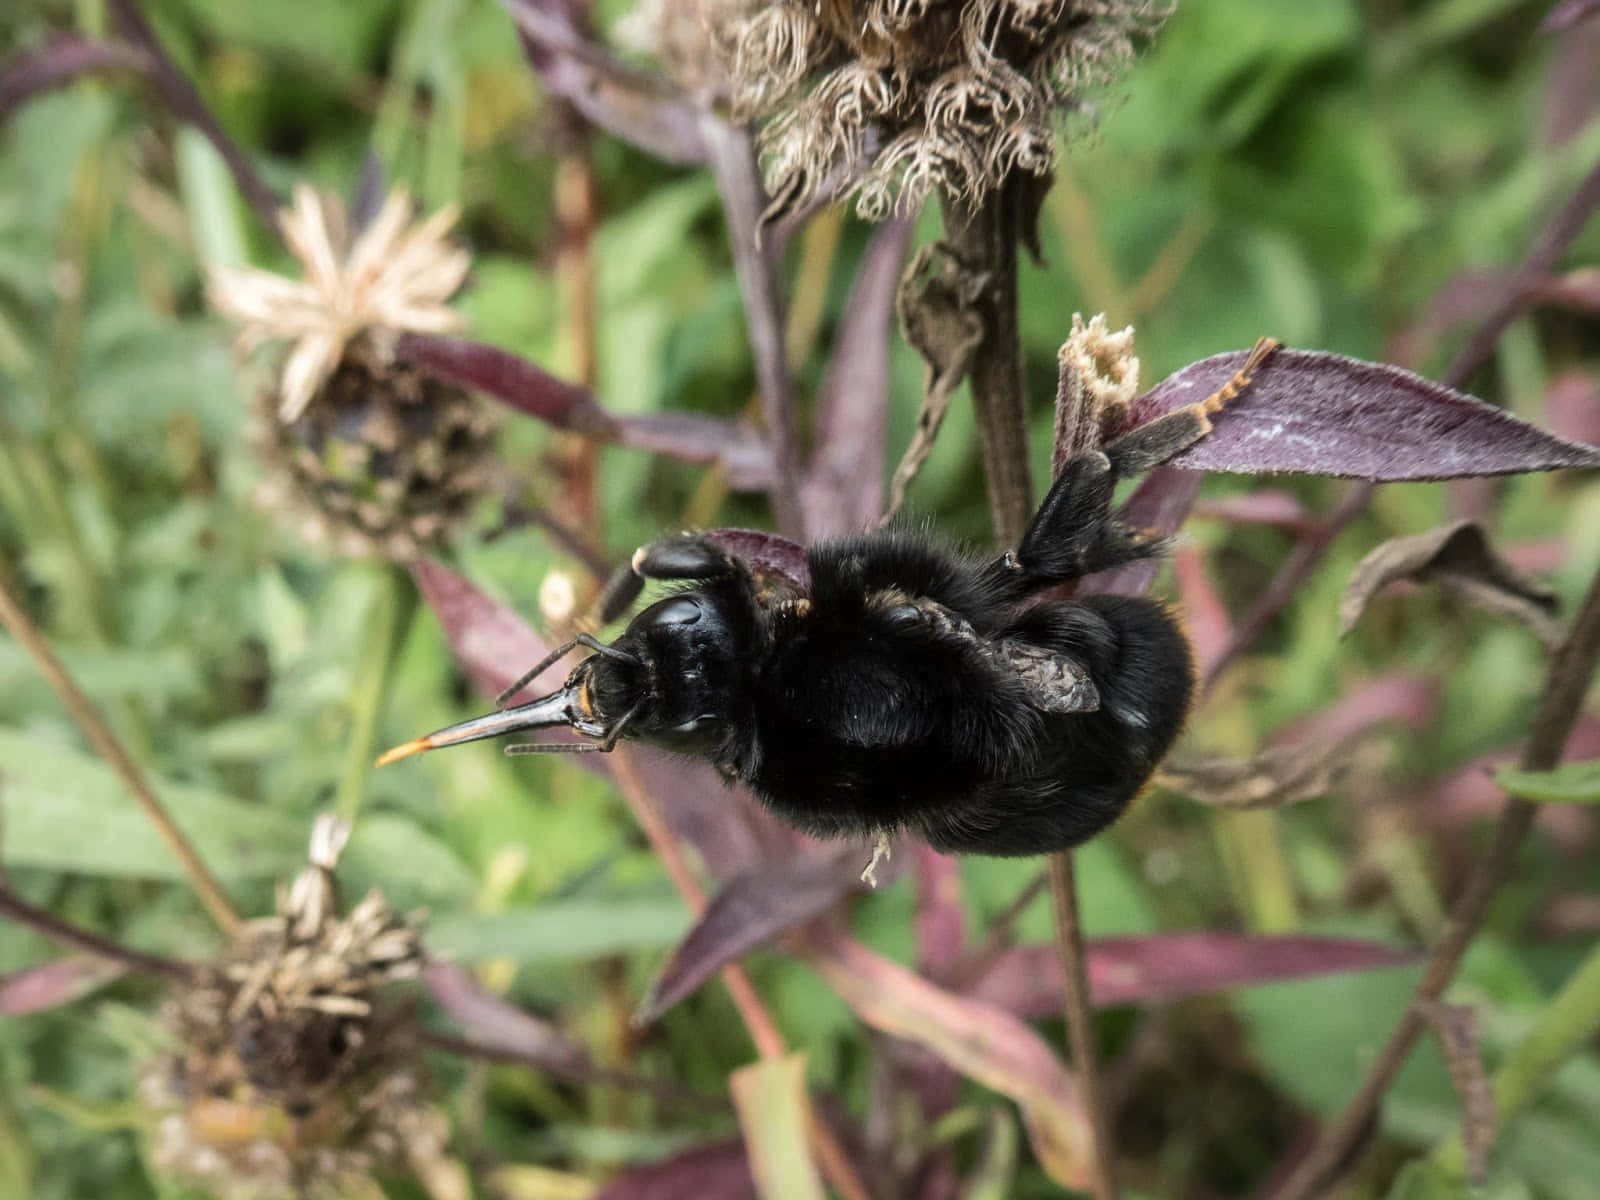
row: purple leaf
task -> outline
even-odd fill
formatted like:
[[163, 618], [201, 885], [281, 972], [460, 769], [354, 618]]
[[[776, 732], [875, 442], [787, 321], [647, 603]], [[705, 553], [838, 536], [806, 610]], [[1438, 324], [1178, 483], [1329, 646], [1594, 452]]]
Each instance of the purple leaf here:
[[119, 42], [99, 41], [75, 36], [55, 37], [39, 48], [12, 57], [0, 66], [0, 127], [25, 103], [39, 92], [66, 85], [85, 75], [119, 71], [133, 71], [148, 75], [152, 69], [150, 57], [135, 47]]
[[818, 401], [812, 459], [802, 495], [809, 537], [815, 538], [871, 528], [882, 514], [884, 502], [884, 471], [889, 389], [890, 320], [911, 226], [907, 220], [891, 220], [879, 228], [869, 244], [847, 306]]
[[440, 379], [487, 394], [520, 411], [560, 428], [607, 437], [616, 436], [615, 422], [599, 407], [587, 389], [559, 379], [508, 350], [465, 339], [413, 333], [400, 336], [395, 354]]
[[689, 103], [664, 80], [626, 66], [600, 46], [582, 36], [574, 26], [568, 5], [544, 0], [500, 0], [517, 26], [527, 58], [548, 90], [568, 101], [589, 121], [639, 149], [666, 162], [681, 165], [700, 165], [709, 161], [709, 150], [699, 129], [703, 111]]
[[122, 963], [96, 956], [83, 955], [70, 957], [0, 975], [0, 1015], [14, 1017], [47, 1010], [69, 1003], [93, 993], [126, 973], [127, 967]]
[[657, 807], [674, 835], [695, 848], [706, 871], [719, 880], [729, 879], [759, 863], [786, 858], [795, 852], [798, 836], [760, 806], [743, 788], [728, 783], [710, 764], [643, 745], [631, 744], [624, 751], [637, 766], [646, 799]]
[[592, 1200], [757, 1200], [758, 1195], [742, 1139], [693, 1148], [648, 1166], [630, 1168], [615, 1176], [594, 1196]]
[[1544, 418], [1552, 432], [1576, 441], [1593, 443], [1600, 439], [1600, 379], [1576, 367], [1561, 372], [1547, 387]]
[[824, 936], [809, 932], [802, 949], [808, 961], [867, 1024], [880, 1031], [924, 1046], [966, 1077], [1016, 1100], [1040, 1165], [1056, 1183], [1084, 1190], [1088, 1185], [1090, 1135], [1087, 1116], [1075, 1083], [1046, 1043], [1035, 1031], [999, 1007], [945, 990], [844, 935], [831, 932]]
[[483, 988], [468, 972], [451, 964], [433, 963], [424, 968], [422, 977], [425, 990], [452, 1018], [482, 1048], [507, 1054], [558, 1074], [569, 1075], [590, 1065], [586, 1051], [549, 1023], [522, 1010]]
[[1539, 30], [1546, 34], [1565, 31], [1600, 13], [1600, 0], [1561, 0], [1540, 23]]
[[[1214, 418], [1214, 432], [1173, 460], [1173, 465], [1190, 469], [1248, 473], [1295, 472], [1386, 481], [1443, 479], [1578, 467], [1600, 467], [1600, 450], [1554, 437], [1488, 404], [1393, 366], [1365, 362], [1330, 353], [1280, 350], [1261, 366], [1253, 383]], [[1244, 360], [1245, 351], [1210, 357], [1178, 371], [1134, 402], [1134, 426], [1177, 408], [1198, 402], [1225, 385]]]
[[918, 970], [932, 978], [941, 978], [959, 960], [965, 938], [961, 878], [958, 860], [918, 841], [909, 845], [913, 860], [917, 895], [915, 919]]
[[[1339, 972], [1385, 968], [1415, 962], [1419, 955], [1358, 939], [1306, 936], [1258, 936], [1221, 932], [1202, 932], [1094, 939], [1088, 946], [1088, 964], [1092, 1002], [1099, 1007], [1173, 998], [1237, 987]], [[1063, 1002], [1059, 961], [1053, 943], [1015, 947], [1002, 953], [969, 991], [974, 998], [1026, 1019], [1036, 1019], [1059, 1014]]]
[[1273, 737], [1274, 743], [1309, 742], [1344, 743], [1382, 724], [1393, 723], [1402, 724], [1414, 730], [1424, 728], [1434, 715], [1438, 698], [1436, 685], [1407, 674], [1392, 674], [1365, 680], [1329, 707], [1279, 730]]
[[773, 486], [776, 476], [772, 453], [759, 432], [747, 423], [688, 412], [678, 411], [648, 414], [608, 415], [613, 435], [620, 444], [689, 462], [719, 465], [726, 473], [729, 485], [738, 490], [766, 490]]
[[791, 587], [802, 590], [809, 586], [809, 568], [805, 548], [794, 541], [765, 531], [731, 528], [709, 530], [704, 536], [727, 552], [743, 559], [759, 572], [773, 575]]
[[1193, 545], [1182, 545], [1171, 555], [1175, 580], [1181, 597], [1184, 622], [1194, 649], [1197, 674], [1203, 677], [1220, 657], [1232, 635], [1232, 622], [1227, 610], [1207, 574], [1205, 558]]
[[761, 865], [729, 878], [675, 950], [633, 1018], [636, 1025], [648, 1024], [691, 993], [716, 971], [772, 938], [827, 911], [845, 895], [860, 888], [860, 871], [868, 852], [854, 844], [827, 857], [804, 857], [785, 863]]
[[[1192, 508], [1203, 477], [1201, 472], [1162, 466], [1149, 473], [1118, 513], [1118, 519], [1129, 525], [1154, 530], [1164, 536], [1176, 532]], [[1160, 560], [1152, 558], [1138, 561], [1087, 577], [1080, 586], [1083, 591], [1091, 593], [1134, 596], [1141, 595], [1148, 589], [1160, 567]]]
[[1296, 496], [1288, 492], [1272, 488], [1259, 488], [1247, 493], [1196, 502], [1194, 516], [1242, 524], [1262, 524], [1284, 529], [1299, 534], [1305, 533], [1315, 525], [1315, 520]]

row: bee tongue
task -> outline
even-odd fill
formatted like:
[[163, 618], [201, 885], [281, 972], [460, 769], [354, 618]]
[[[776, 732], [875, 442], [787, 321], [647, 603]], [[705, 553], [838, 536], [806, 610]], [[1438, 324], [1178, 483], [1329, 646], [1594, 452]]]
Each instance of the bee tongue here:
[[380, 766], [429, 750], [492, 737], [522, 730], [570, 724], [575, 714], [573, 688], [565, 686], [550, 695], [526, 704], [492, 713], [454, 725], [390, 749], [375, 761]]

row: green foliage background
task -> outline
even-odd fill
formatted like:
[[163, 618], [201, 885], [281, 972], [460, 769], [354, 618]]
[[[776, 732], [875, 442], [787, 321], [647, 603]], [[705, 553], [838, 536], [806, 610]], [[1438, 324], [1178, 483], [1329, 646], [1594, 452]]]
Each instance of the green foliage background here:
[[[475, 711], [435, 623], [387, 570], [327, 559], [250, 501], [260, 472], [247, 440], [248, 386], [201, 298], [200, 260], [276, 259], [271, 247], [241, 242], [240, 209], [214, 156], [137, 82], [111, 78], [36, 99], [0, 133], [0, 559], [85, 687], [98, 699], [247, 913], [269, 906], [272, 882], [297, 868], [313, 813], [358, 798], [363, 816], [344, 873], [351, 895], [379, 882], [397, 904], [429, 906], [434, 948], [497, 963], [491, 978], [613, 1059], [715, 1092], [750, 1052], [721, 990], [707, 986], [640, 1046], [623, 1036], [624, 1018], [689, 918], [613, 792], [566, 765], [459, 752], [362, 778], [341, 796], [351, 729], [377, 703], [380, 739], [393, 742]], [[1381, 359], [1463, 271], [1512, 265], [1600, 152], [1600, 120], [1553, 141], [1552, 111], [1595, 111], [1600, 41], [1537, 35], [1542, 2], [1189, 0], [1069, 151], [1042, 218], [1045, 265], [1023, 268], [1023, 317], [1043, 479], [1056, 348], [1076, 310], [1135, 325], [1147, 383], [1192, 360], [1272, 334], [1289, 343]], [[1280, 814], [1217, 815], [1158, 792], [1081, 856], [1089, 935], [1210, 927], [1362, 933], [1403, 943], [1430, 935], [1469, 858], [1476, 826], [1428, 820], [1432, 781], [1524, 734], [1544, 657], [1532, 637], [1426, 592], [1384, 597], [1352, 639], [1338, 641], [1333, 611], [1348, 568], [1381, 538], [1426, 529], [1453, 511], [1445, 486], [1386, 487], [1267, 636], [1196, 715], [1189, 746], [1241, 754], [1379, 672], [1403, 671], [1438, 685], [1439, 710], [1427, 729], [1396, 734], [1379, 796], [1346, 789]], [[477, 265], [461, 306], [474, 332], [562, 373], [572, 366], [554, 255], [552, 114], [492, 0], [165, 1], [150, 13], [227, 127], [282, 188], [301, 178], [347, 193], [370, 144], [430, 207], [459, 200]], [[1119, 1138], [1134, 1149], [1141, 1195], [1239, 1195], [1261, 1182], [1310, 1114], [1337, 1112], [1402, 1006], [1415, 973], [1400, 970], [1255, 989], [1102, 1019], [1110, 1062], [1153, 1037], [1156, 1065], [1128, 1069], [1133, 1096]], [[740, 411], [754, 385], [716, 191], [704, 173], [671, 171], [600, 135], [589, 149], [602, 216], [595, 244], [601, 398], [617, 411]], [[0, 641], [0, 841], [11, 885], [32, 901], [142, 947], [197, 957], [215, 938], [167, 853], [12, 642]], [[131, 1095], [155, 991], [130, 981], [81, 1004], [0, 1025], [0, 1195], [173, 1196], [143, 1168]], [[447, 1108], [482, 1117], [461, 1150], [593, 1176], [730, 1126], [685, 1124], [625, 1095], [439, 1062]], [[1456, 993], [1479, 1008], [1491, 1063], [1526, 1028], [1586, 946], [1537, 931], [1549, 902], [1597, 888], [1592, 845], [1540, 837], [1469, 959]], [[1589, 1197], [1600, 1174], [1600, 1055], [1571, 1060], [1534, 1110], [1507, 1133], [1487, 1196]], [[1493, 485], [1491, 524], [1505, 543], [1559, 543], [1551, 580], [1570, 607], [1600, 554], [1600, 484], [1539, 476]], [[751, 963], [786, 1035], [858, 1110], [866, 1095], [866, 1038], [846, 1008], [805, 968], [769, 951]], [[614, 559], [684, 516], [698, 473], [630, 450], [605, 449], [594, 538]], [[1539, 423], [1556, 372], [1595, 365], [1594, 325], [1543, 314], [1514, 324], [1476, 390]], [[1454, 1129], [1459, 1109], [1438, 1054], [1424, 1046], [1392, 1092], [1379, 1153], [1355, 1194], [1384, 1195], [1398, 1161]], [[911, 499], [953, 532], [980, 539], [987, 529], [970, 412], [959, 402]], [[1289, 534], [1197, 518], [1187, 531], [1228, 609], [1240, 613], [1292, 548]], [[460, 569], [530, 615], [547, 572], [574, 565], [536, 528], [459, 546]], [[26, 1], [0, 15], [0, 49], [20, 52], [56, 28], [102, 29], [99, 4]], [[813, 393], [867, 230], [851, 218], [826, 271], [821, 339], [801, 366], [802, 396]], [[980, 931], [1037, 869], [1026, 862], [963, 863], [973, 927]], [[908, 883], [857, 904], [860, 935], [903, 961], [911, 956]], [[553, 494], [546, 429], [519, 420], [504, 439], [511, 473], [534, 499]], [[896, 340], [890, 452], [909, 438], [922, 365]], [[382, 695], [365, 686], [388, 649], [371, 632], [384, 611], [400, 623], [396, 670]], [[0, 969], [55, 953], [32, 933], [0, 924]], [[763, 524], [756, 497], [734, 496], [716, 523]], [[1049, 1194], [1026, 1152], [1006, 1195]], [[1436, 373], [1462, 334], [1451, 328], [1411, 366]], [[1337, 484], [1282, 483], [1319, 511]], [[1043, 901], [1021, 923], [1028, 941], [1049, 936]], [[1600, 227], [1569, 258], [1596, 262]], [[1212, 480], [1208, 497], [1248, 490], [1245, 481]], [[962, 1102], [979, 1114], [994, 1098], [968, 1087]]]

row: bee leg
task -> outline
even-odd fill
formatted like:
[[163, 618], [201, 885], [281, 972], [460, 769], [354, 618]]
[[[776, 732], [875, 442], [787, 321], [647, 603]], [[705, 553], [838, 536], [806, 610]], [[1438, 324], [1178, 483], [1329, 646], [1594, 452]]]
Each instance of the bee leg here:
[[619, 569], [607, 584], [597, 605], [601, 623], [609, 623], [617, 619], [638, 599], [646, 580], [702, 580], [726, 578], [738, 573], [738, 566], [729, 555], [710, 542], [691, 534], [659, 540], [641, 547], [636, 551], [627, 567]]
[[1114, 521], [1110, 511], [1117, 475], [1106, 452], [1090, 451], [1068, 460], [1034, 516], [1012, 560], [1028, 580], [1040, 585], [1072, 580], [1159, 551], [1157, 542]]
[[1220, 411], [1252, 383], [1256, 372], [1281, 345], [1274, 338], [1260, 338], [1238, 370], [1223, 387], [1204, 400], [1172, 411], [1131, 431], [1104, 447], [1114, 474], [1120, 478], [1142, 473], [1167, 462], [1190, 448], [1212, 431], [1211, 415]]

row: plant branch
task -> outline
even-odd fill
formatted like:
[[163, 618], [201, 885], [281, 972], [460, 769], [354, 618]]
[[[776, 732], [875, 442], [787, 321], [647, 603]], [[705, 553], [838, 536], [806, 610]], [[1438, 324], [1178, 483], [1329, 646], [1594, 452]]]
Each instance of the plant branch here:
[[975, 211], [965, 211], [959, 202], [945, 202], [946, 240], [953, 254], [974, 274], [988, 277], [977, 304], [985, 335], [973, 353], [968, 371], [979, 432], [984, 473], [996, 539], [1002, 547], [1014, 547], [1019, 543], [1033, 509], [1027, 438], [1027, 411], [1017, 310], [1018, 230], [1014, 197], [1009, 187], [993, 190]]
[[107, 938], [66, 922], [49, 912], [28, 903], [7, 888], [0, 887], [0, 914], [58, 942], [124, 965], [133, 970], [184, 983], [192, 978], [192, 968], [183, 962], [125, 947]]
[[[1443, 934], [1405, 1012], [1352, 1101], [1336, 1121], [1328, 1127], [1277, 1194], [1275, 1200], [1293, 1200], [1318, 1194], [1330, 1175], [1350, 1154], [1424, 1026], [1419, 1007], [1442, 996], [1483, 918], [1493, 894], [1508, 875], [1538, 812], [1536, 804], [1508, 797], [1490, 845], [1451, 910]], [[1558, 762], [1580, 712], [1582, 701], [1600, 658], [1600, 573], [1598, 569], [1568, 636], [1553, 657], [1520, 764], [1524, 770], [1548, 770]]]
[[221, 929], [231, 937], [239, 930], [240, 921], [217, 880], [181, 831], [89, 697], [82, 691], [0, 577], [0, 621], [27, 652], [41, 674], [53, 688], [98, 754], [105, 759], [131, 792], [187, 872], [196, 893]]
[[246, 200], [268, 228], [276, 231], [282, 201], [257, 171], [241, 147], [227, 134], [190, 81], [169, 55], [135, 0], [107, 0], [112, 20], [120, 33], [149, 57], [149, 75], [155, 87], [174, 113], [197, 128], [212, 144], [224, 160]]
[[1074, 865], [1071, 851], [1060, 851], [1049, 856], [1049, 876], [1054, 905], [1057, 941], [1064, 986], [1064, 1007], [1079, 1087], [1089, 1119], [1093, 1143], [1091, 1160], [1092, 1186], [1096, 1200], [1114, 1200], [1118, 1194], [1112, 1156], [1112, 1144], [1095, 1051], [1086, 955], [1078, 907]]
[[100, 41], [79, 37], [68, 37], [51, 41], [35, 52], [10, 59], [0, 69], [0, 125], [4, 124], [25, 102], [41, 92], [68, 84], [85, 75], [117, 71], [130, 71], [148, 75], [152, 69], [148, 56], [138, 48], [118, 42]]
[[[1503, 296], [1477, 325], [1439, 379], [1447, 386], [1461, 391], [1491, 356], [1499, 337], [1530, 303], [1534, 286], [1550, 273], [1600, 205], [1600, 166], [1593, 168], [1505, 282]], [[1377, 486], [1366, 481], [1350, 490], [1327, 520], [1303, 538], [1243, 618], [1205, 675], [1201, 690], [1209, 690], [1224, 669], [1253, 645], [1313, 572], [1338, 534], [1364, 512]]]

